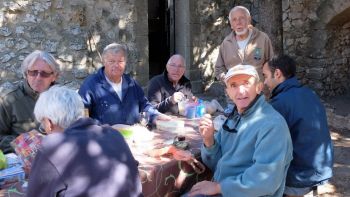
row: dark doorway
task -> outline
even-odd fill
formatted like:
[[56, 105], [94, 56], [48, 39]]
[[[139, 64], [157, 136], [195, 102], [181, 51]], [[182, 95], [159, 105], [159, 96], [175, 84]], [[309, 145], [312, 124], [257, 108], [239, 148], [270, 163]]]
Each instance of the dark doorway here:
[[170, 55], [174, 53], [174, 11], [173, 0], [148, 0], [148, 16], [149, 38], [149, 78], [151, 79], [152, 77], [161, 73], [164, 71], [166, 63]]

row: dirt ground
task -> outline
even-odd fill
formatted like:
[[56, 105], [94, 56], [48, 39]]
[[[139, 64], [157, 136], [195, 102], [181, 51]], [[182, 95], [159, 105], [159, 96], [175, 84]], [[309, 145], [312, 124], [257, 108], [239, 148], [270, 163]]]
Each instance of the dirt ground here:
[[[350, 197], [350, 130], [339, 130], [331, 129], [331, 133], [334, 144], [334, 154], [335, 158], [334, 167], [334, 177], [330, 180], [329, 184], [319, 187], [318, 193], [320, 197]], [[313, 195], [308, 193], [307, 197], [311, 197]]]

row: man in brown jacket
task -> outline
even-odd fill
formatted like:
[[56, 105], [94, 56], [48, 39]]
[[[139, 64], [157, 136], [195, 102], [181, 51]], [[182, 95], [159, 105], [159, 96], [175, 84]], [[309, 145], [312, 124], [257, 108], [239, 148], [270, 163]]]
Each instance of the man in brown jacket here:
[[271, 42], [269, 38], [265, 33], [260, 31], [256, 28], [251, 25], [251, 18], [250, 13], [248, 9], [242, 6], [236, 6], [232, 8], [229, 14], [229, 18], [232, 31], [224, 40], [221, 45], [219, 50], [219, 54], [215, 66], [215, 75], [218, 80], [222, 81], [226, 73], [230, 68], [239, 64], [247, 64], [255, 66], [261, 78], [262, 78], [262, 65], [267, 61], [272, 58], [273, 54], [273, 50]]

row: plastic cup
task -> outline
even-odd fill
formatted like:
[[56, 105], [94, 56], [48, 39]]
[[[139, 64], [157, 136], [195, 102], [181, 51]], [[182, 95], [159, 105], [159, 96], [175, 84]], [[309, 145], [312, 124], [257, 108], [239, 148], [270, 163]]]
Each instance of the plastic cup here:
[[178, 101], [178, 106], [179, 114], [183, 116], [187, 115], [186, 114], [185, 111], [186, 113], [186, 103], [188, 103], [184, 100], [179, 102]]
[[196, 106], [194, 105], [190, 105], [186, 106], [186, 118], [191, 119], [197, 118], [196, 117]]

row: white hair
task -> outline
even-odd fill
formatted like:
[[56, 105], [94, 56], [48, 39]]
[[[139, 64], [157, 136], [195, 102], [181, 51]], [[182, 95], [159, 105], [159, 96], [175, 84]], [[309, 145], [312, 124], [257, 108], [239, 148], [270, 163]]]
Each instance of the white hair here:
[[116, 53], [123, 52], [125, 56], [126, 59], [127, 55], [127, 47], [125, 45], [116, 43], [112, 43], [108, 45], [107, 45], [104, 49], [102, 53], [102, 57], [107, 53], [112, 52], [116, 54]]
[[235, 11], [240, 10], [244, 11], [246, 16], [247, 17], [249, 18], [251, 16], [249, 11], [246, 7], [242, 6], [236, 6], [232, 8], [229, 13], [229, 19], [231, 22], [232, 15]]
[[40, 59], [44, 61], [50, 66], [53, 71], [54, 74], [56, 75], [60, 73], [60, 67], [53, 56], [49, 53], [45, 51], [37, 50], [35, 50], [27, 56], [26, 57], [23, 61], [21, 65], [21, 69], [23, 77], [26, 78], [26, 74], [28, 70], [34, 63], [37, 59]]
[[80, 118], [84, 116], [84, 106], [81, 98], [77, 92], [66, 87], [62, 86], [55, 85], [44, 92], [40, 94], [38, 101], [36, 103], [34, 110], [34, 114], [36, 118], [39, 122], [46, 118], [50, 119], [52, 123], [64, 129], [70, 126], [74, 122]]
[[173, 59], [178, 58], [182, 61], [183, 66], [186, 67], [185, 62], [185, 60], [183, 56], [179, 54], [175, 54], [171, 56], [168, 61], [166, 65], [168, 65], [172, 63]]

